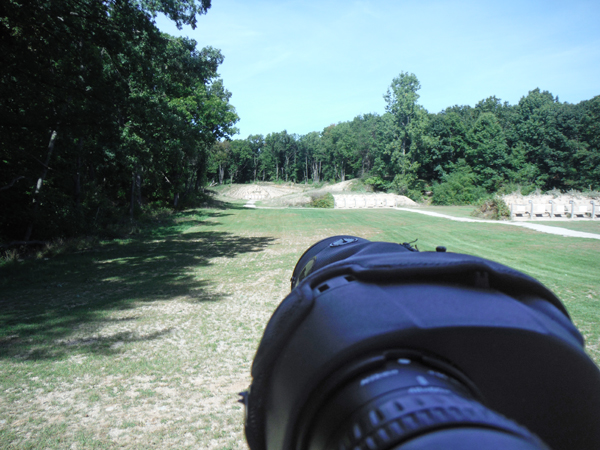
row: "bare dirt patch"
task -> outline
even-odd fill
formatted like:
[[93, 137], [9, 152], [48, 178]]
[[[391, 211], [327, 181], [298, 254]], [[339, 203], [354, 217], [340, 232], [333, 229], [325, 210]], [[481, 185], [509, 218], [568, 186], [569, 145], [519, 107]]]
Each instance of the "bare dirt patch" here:
[[243, 185], [233, 185], [221, 191], [220, 195], [227, 198], [248, 200], [253, 203], [259, 201], [261, 206], [280, 207], [295, 207], [308, 206], [314, 199], [329, 193], [333, 194], [336, 199], [336, 207], [339, 207], [337, 199], [343, 199], [343, 205], [350, 204], [350, 200], [345, 200], [352, 198], [352, 207], [361, 208], [376, 207], [380, 204], [387, 206], [418, 206], [415, 202], [404, 196], [381, 193], [362, 193], [353, 191], [355, 179], [333, 184], [327, 184], [317, 188], [310, 185], [288, 183], [284, 184], [266, 183]]
[[233, 185], [220, 193], [224, 196], [235, 199], [258, 200], [265, 200], [301, 193], [305, 191], [306, 189], [294, 184], [282, 184], [263, 183], [259, 184]]
[[353, 184], [353, 180], [350, 180], [338, 183], [315, 188], [311, 185], [288, 183], [279, 184], [273, 183], [263, 183], [239, 185], [234, 184], [221, 191], [220, 195], [226, 198], [235, 199], [243, 199], [251, 201], [259, 201], [261, 206], [280, 207], [298, 207], [305, 206], [312, 202], [314, 198], [319, 197], [327, 193], [350, 192]]

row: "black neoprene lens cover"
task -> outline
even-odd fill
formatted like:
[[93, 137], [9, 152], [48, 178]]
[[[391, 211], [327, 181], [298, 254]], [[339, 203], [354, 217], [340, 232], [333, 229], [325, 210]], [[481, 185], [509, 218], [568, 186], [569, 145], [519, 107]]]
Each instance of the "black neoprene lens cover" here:
[[[482, 258], [448, 252], [412, 252], [402, 245], [360, 239], [340, 245], [329, 245], [352, 236], [336, 236], [315, 244], [300, 259], [294, 271], [293, 290], [280, 305], [267, 325], [252, 367], [253, 382], [247, 400], [246, 436], [252, 450], [303, 450], [299, 445], [303, 418], [320, 389], [342, 368], [371, 354], [389, 349], [399, 349], [433, 356], [457, 369], [478, 389], [481, 404], [529, 429], [555, 450], [600, 449], [600, 371], [585, 353], [582, 338], [559, 299], [538, 281], [516, 270]], [[297, 278], [311, 259], [312, 264], [301, 281]], [[478, 433], [466, 433], [472, 438]]]

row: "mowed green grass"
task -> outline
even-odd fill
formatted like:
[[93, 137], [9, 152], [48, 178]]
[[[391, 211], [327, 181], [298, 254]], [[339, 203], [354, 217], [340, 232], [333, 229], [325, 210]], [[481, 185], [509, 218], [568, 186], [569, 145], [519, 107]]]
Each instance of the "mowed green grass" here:
[[238, 392], [248, 386], [251, 361], [269, 316], [289, 290], [289, 279], [298, 257], [315, 241], [336, 234], [351, 234], [369, 239], [399, 242], [416, 241], [420, 250], [433, 250], [440, 244], [452, 251], [468, 253], [505, 263], [538, 278], [561, 297], [586, 338], [589, 354], [600, 364], [600, 241], [549, 235], [502, 224], [463, 223], [407, 212], [384, 210], [246, 209], [234, 204], [229, 208], [191, 211], [168, 218], [128, 240], [108, 242], [91, 251], [5, 266], [0, 272], [0, 448], [124, 448], [128, 449], [175, 448], [245, 449], [242, 408], [236, 401]]

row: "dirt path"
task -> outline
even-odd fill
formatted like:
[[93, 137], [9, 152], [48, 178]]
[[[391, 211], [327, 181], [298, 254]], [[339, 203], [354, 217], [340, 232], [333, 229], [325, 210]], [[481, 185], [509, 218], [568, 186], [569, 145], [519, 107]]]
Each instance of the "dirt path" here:
[[456, 217], [429, 211], [425, 211], [412, 208], [404, 208], [398, 207], [394, 209], [405, 211], [423, 214], [435, 217], [443, 218], [461, 222], [475, 222], [482, 223], [502, 224], [531, 229], [540, 232], [557, 235], [568, 237], [575, 237], [591, 239], [600, 239], [600, 234], [577, 231], [559, 227], [528, 223], [524, 222], [498, 221], [475, 219]]

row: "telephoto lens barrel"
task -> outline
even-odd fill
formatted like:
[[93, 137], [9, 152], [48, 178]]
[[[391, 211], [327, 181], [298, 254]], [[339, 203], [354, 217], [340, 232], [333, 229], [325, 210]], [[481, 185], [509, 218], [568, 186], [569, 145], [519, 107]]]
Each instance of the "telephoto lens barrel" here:
[[[367, 449], [372, 450], [386, 449], [459, 448], [463, 450], [494, 449], [512, 449], [533, 450], [548, 449], [537, 437], [524, 428], [483, 406], [475, 397], [462, 376], [450, 367], [428, 358], [424, 361], [417, 355], [409, 355], [404, 352], [389, 351], [377, 357], [368, 358], [362, 371], [347, 382], [334, 387], [334, 392], [314, 411], [308, 411], [300, 425], [301, 435], [306, 436], [306, 441], [299, 447], [314, 450], [334, 449], [339, 450]], [[437, 447], [428, 447], [430, 440], [437, 440], [441, 445]], [[461, 433], [448, 433], [450, 429]]]
[[509, 267], [478, 257], [448, 252], [441, 246], [434, 252], [419, 252], [412, 245], [370, 241], [352, 236], [335, 236], [316, 243], [303, 254], [293, 271], [291, 292], [278, 307], [266, 327], [252, 366], [252, 383], [243, 400], [246, 407], [246, 436], [251, 450], [353, 450], [494, 449], [523, 450], [544, 449], [600, 449], [600, 370], [585, 353], [583, 339], [560, 300], [538, 281]]

